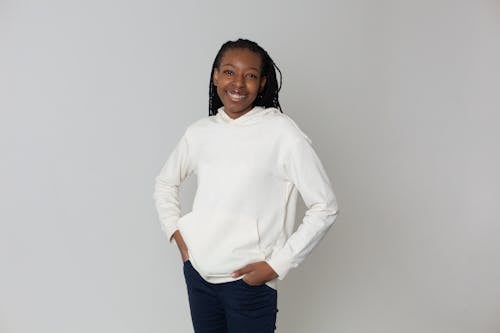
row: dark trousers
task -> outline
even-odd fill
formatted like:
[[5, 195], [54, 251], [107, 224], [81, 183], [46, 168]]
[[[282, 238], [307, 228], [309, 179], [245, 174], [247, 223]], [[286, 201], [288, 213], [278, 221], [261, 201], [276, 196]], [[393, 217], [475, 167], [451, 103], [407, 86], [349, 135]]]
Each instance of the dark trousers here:
[[249, 285], [241, 279], [229, 282], [216, 284], [205, 281], [193, 267], [188, 259], [183, 266], [184, 274], [188, 293], [191, 316], [195, 333], [273, 333], [276, 327], [277, 305], [277, 290], [266, 285], [254, 286]]

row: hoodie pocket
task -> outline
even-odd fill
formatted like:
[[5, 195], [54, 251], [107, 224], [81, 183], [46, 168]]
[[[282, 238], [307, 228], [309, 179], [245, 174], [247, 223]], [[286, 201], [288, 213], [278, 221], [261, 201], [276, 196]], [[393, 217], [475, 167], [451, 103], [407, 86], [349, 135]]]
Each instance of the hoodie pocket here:
[[215, 277], [229, 277], [231, 272], [253, 262], [264, 260], [265, 256], [259, 245], [260, 239], [258, 229], [257, 219], [249, 216], [223, 211], [214, 211], [201, 213], [192, 211], [179, 218], [178, 226], [188, 248], [190, 259], [203, 275]]

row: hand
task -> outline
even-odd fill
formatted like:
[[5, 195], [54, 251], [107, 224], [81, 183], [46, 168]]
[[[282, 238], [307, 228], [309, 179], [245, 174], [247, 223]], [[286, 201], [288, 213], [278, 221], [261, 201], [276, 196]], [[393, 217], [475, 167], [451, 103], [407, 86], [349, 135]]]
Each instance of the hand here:
[[181, 256], [183, 262], [189, 260], [189, 255], [187, 246], [179, 230], [176, 230], [172, 236], [178, 246]]
[[253, 263], [249, 264], [237, 270], [232, 273], [232, 277], [235, 278], [244, 275], [243, 279], [247, 284], [255, 286], [263, 284], [279, 276], [278, 275], [265, 260]]

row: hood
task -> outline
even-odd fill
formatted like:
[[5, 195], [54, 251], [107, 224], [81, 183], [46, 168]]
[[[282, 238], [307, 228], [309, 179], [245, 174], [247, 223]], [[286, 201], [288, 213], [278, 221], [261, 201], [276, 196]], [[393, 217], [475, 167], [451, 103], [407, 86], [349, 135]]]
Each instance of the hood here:
[[214, 120], [219, 123], [222, 123], [232, 125], [246, 125], [255, 123], [259, 121], [272, 114], [281, 112], [278, 109], [270, 107], [271, 108], [265, 108], [261, 106], [254, 106], [251, 110], [239, 117], [235, 119], [233, 119], [227, 115], [225, 111], [224, 112], [224, 107], [220, 107], [217, 114], [214, 116]]

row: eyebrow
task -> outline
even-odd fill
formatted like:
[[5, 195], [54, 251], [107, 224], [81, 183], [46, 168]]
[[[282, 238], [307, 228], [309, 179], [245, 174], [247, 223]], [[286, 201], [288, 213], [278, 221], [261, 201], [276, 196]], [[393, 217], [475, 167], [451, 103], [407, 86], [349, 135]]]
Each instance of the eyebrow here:
[[[221, 64], [221, 67], [226, 66], [237, 67], [235, 66], [234, 65], [230, 63], [225, 63], [227, 64]], [[252, 69], [256, 71], [259, 71], [259, 69], [255, 67], [249, 67], [249, 69]]]

